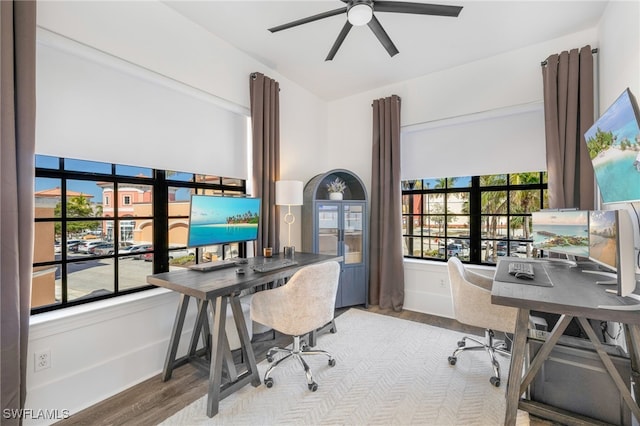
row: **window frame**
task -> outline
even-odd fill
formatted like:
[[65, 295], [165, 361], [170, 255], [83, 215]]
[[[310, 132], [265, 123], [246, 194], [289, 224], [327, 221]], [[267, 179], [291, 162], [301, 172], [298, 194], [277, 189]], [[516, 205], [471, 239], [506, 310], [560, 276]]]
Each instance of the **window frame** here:
[[[460, 238], [448, 234], [449, 218], [462, 215], [448, 211], [448, 194], [466, 193], [468, 202], [469, 235], [468, 259], [464, 256], [460, 256], [464, 263], [493, 266], [498, 262], [483, 259], [482, 252], [482, 243], [496, 242], [506, 242], [506, 251], [504, 255], [509, 256], [514, 255], [513, 244], [532, 243], [532, 239], [521, 238], [511, 235], [511, 220], [520, 217], [531, 217], [531, 212], [547, 208], [548, 204], [547, 195], [548, 184], [546, 171], [491, 175], [487, 176], [504, 176], [504, 183], [485, 185], [481, 184], [481, 176], [462, 177], [471, 179], [469, 186], [458, 186], [449, 184], [451, 178], [433, 179], [415, 179], [402, 181], [402, 222], [407, 224], [402, 231], [403, 242], [407, 247], [407, 253], [403, 253], [403, 258], [446, 262], [449, 258], [448, 247], [450, 240]], [[416, 251], [412, 249], [414, 241], [419, 241], [420, 246], [424, 247], [424, 240], [434, 236], [427, 237], [421, 219], [434, 214], [425, 214], [425, 197], [435, 195], [443, 197], [444, 212], [438, 216], [444, 216], [444, 233], [434, 238], [444, 238], [444, 252], [441, 257], [425, 255], [425, 250], [420, 248], [420, 255], [415, 255]], [[538, 204], [528, 212], [514, 212], [510, 204], [515, 192], [526, 190], [539, 191]], [[496, 236], [492, 238], [482, 236], [482, 220], [489, 217], [501, 217], [506, 218], [506, 237], [501, 239]], [[504, 212], [483, 213], [482, 198], [483, 193], [505, 191], [506, 208]], [[538, 174], [538, 181], [534, 183], [512, 183], [512, 177], [526, 173]], [[435, 180], [446, 182], [444, 187], [431, 188], [426, 182]], [[416, 202], [413, 195], [419, 195], [420, 203], [419, 213], [411, 204]], [[418, 218], [422, 228], [420, 233], [415, 233], [414, 228], [415, 218]], [[405, 206], [405, 196], [409, 196], [409, 206]], [[493, 258], [499, 258], [498, 250]], [[439, 242], [436, 250], [440, 251]]]
[[[60, 214], [58, 218], [54, 213], [51, 217], [35, 217], [34, 222], [35, 227], [39, 223], [60, 223], [61, 227], [60, 243], [63, 248], [58, 259], [32, 263], [32, 268], [51, 267], [60, 267], [61, 300], [56, 300], [55, 303], [31, 308], [31, 315], [57, 310], [79, 305], [145, 291], [157, 287], [144, 283], [133, 288], [119, 289], [119, 257], [116, 249], [112, 255], [98, 255], [91, 259], [114, 259], [113, 278], [113, 291], [107, 294], [68, 300], [68, 266], [73, 263], [79, 263], [83, 260], [68, 258], [66, 248], [67, 238], [66, 227], [68, 223], [75, 221], [91, 221], [112, 222], [114, 246], [119, 247], [119, 233], [114, 231], [120, 228], [120, 223], [132, 220], [148, 220], [152, 222], [153, 230], [153, 250], [152, 273], [169, 272], [171, 250], [184, 250], [186, 246], [169, 246], [169, 226], [171, 220], [188, 220], [188, 214], [170, 216], [169, 209], [170, 198], [169, 193], [170, 188], [182, 188], [194, 193], [237, 194], [246, 195], [246, 180], [214, 176], [203, 179], [203, 175], [190, 172], [180, 172], [181, 180], [171, 178], [177, 172], [144, 168], [150, 170], [152, 176], [134, 176], [123, 174], [117, 174], [117, 168], [122, 165], [111, 163], [99, 163], [110, 165], [110, 173], [65, 169], [65, 162], [74, 159], [36, 154], [36, 158], [46, 157], [53, 161], [57, 160], [57, 167], [51, 167], [49, 162], [45, 163], [50, 166], [38, 167], [36, 159], [35, 178], [43, 178], [54, 179], [60, 182]], [[110, 207], [113, 211], [113, 216], [102, 214], [89, 217], [77, 218], [67, 216], [67, 203], [63, 202], [63, 195], [67, 193], [67, 181], [79, 181], [104, 182], [110, 184], [113, 196], [106, 196], [113, 200], [118, 200], [118, 186], [122, 184], [148, 186], [152, 193], [152, 213], [146, 216], [131, 216], [127, 213], [118, 211], [118, 203]], [[246, 256], [246, 243], [238, 243], [239, 255]], [[196, 248], [195, 262], [200, 262], [200, 248]], [[101, 198], [95, 202], [101, 205], [105, 200]], [[34, 240], [34, 248], [39, 243]], [[191, 178], [185, 179], [185, 175]]]

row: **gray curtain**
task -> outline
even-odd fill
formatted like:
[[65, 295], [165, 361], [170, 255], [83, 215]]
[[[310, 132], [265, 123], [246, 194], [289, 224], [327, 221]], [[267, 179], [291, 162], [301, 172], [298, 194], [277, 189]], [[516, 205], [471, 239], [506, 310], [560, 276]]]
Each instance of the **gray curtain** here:
[[[26, 396], [26, 369], [28, 364], [27, 353], [30, 307], [33, 249], [34, 207], [35, 100], [36, 1], [4, 1], [0, 2], [0, 103], [0, 245], [0, 319], [0, 399], [3, 413], [7, 410], [24, 408]], [[2, 415], [1, 424], [20, 424], [19, 418], [6, 418]]]
[[578, 208], [582, 210], [592, 210], [595, 204], [594, 173], [584, 139], [584, 134], [594, 122], [594, 107], [593, 56], [590, 45], [585, 47], [549, 56], [543, 64], [542, 70], [543, 76], [545, 125], [547, 160], [549, 208]]
[[391, 308], [397, 311], [402, 309], [404, 301], [404, 271], [403, 266], [401, 196], [400, 167], [400, 114], [401, 100], [396, 94], [386, 98], [373, 101], [373, 139], [371, 197], [370, 283], [369, 302], [382, 308]]
[[252, 181], [255, 196], [262, 198], [259, 232], [257, 244], [258, 254], [262, 254], [262, 247], [272, 247], [275, 252], [279, 252], [279, 233], [280, 227], [278, 209], [275, 203], [275, 183], [280, 177], [280, 163], [279, 152], [280, 138], [279, 115], [279, 83], [274, 80], [259, 73], [252, 73], [250, 77], [250, 106], [252, 123], [253, 147], [253, 166]]

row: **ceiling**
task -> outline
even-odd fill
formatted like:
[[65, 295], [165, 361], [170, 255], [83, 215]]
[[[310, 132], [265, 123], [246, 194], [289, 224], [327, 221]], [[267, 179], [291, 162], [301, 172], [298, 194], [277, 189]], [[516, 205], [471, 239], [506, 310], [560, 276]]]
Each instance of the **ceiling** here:
[[595, 27], [604, 11], [607, 1], [587, 0], [553, 1], [494, 1], [472, 0], [459, 1], [415, 0], [415, 2], [446, 4], [464, 7], [457, 18], [432, 16], [375, 12], [376, 16], [400, 52], [391, 58], [367, 26], [352, 28], [333, 61], [324, 61], [347, 18], [345, 13], [275, 33], [269, 33], [268, 28], [345, 6], [340, 0], [252, 1], [184, 1], [165, 1], [169, 7], [260, 62], [325, 100], [333, 100], [424, 75], [505, 52]]

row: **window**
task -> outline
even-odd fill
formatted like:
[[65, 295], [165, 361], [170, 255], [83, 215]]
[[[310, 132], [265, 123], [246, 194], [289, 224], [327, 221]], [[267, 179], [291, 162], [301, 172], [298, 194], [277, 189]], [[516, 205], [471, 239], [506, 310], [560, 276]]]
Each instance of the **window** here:
[[402, 181], [403, 243], [405, 257], [444, 260], [455, 256], [466, 262], [481, 264], [495, 264], [500, 256], [531, 257], [533, 253], [531, 230], [531, 213], [547, 207], [547, 191], [546, 172], [523, 173]]
[[32, 313], [38, 313], [153, 288], [145, 283], [147, 275], [171, 270], [218, 257], [244, 255], [246, 244], [233, 244], [222, 247], [215, 246], [188, 250], [186, 243], [190, 195], [196, 193], [227, 194], [246, 194], [245, 180], [213, 176], [46, 156], [36, 154], [35, 207], [35, 237], [32, 294]]

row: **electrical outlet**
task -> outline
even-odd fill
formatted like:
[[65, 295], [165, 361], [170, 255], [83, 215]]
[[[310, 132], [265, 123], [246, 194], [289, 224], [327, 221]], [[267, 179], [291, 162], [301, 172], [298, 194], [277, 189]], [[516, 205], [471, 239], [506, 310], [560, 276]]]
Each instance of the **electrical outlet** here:
[[46, 349], [35, 353], [34, 356], [35, 359], [34, 364], [34, 371], [40, 371], [51, 367], [51, 353], [50, 349]]
[[444, 279], [440, 279], [440, 285], [441, 287], [445, 287], [446, 285], [445, 281]]

